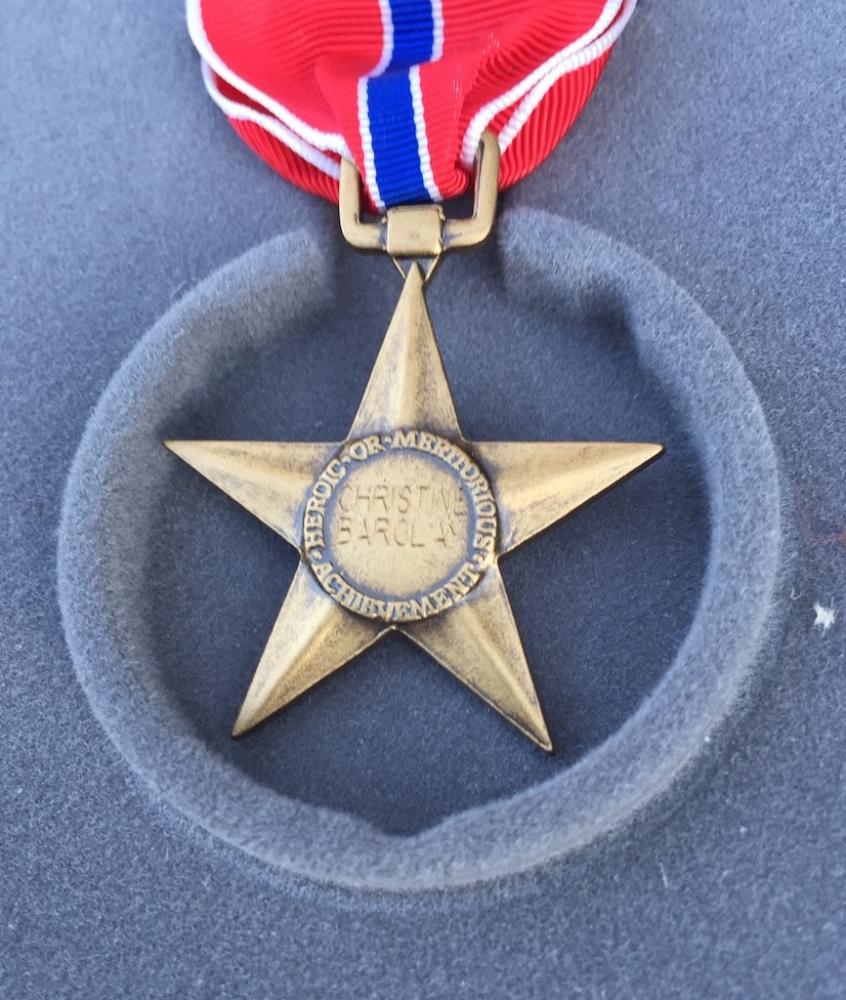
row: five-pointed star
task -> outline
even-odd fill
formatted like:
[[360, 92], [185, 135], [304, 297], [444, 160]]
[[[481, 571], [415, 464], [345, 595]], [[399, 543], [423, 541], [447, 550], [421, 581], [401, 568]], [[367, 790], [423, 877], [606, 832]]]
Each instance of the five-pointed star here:
[[[236, 737], [254, 727], [393, 630], [401, 631], [544, 750], [553, 749], [496, 560], [660, 455], [662, 446], [650, 443], [468, 442], [463, 438], [423, 295], [424, 278], [418, 266], [413, 264], [346, 442], [312, 443], [171, 440], [164, 443], [173, 452], [297, 548], [302, 558], [250, 685], [232, 732]], [[490, 481], [499, 516], [495, 558], [466, 597], [447, 610], [421, 620], [390, 624], [349, 611], [323, 589], [305, 559], [302, 524], [306, 497], [320, 473], [347, 442], [408, 428], [419, 428], [453, 442], [476, 460]]]

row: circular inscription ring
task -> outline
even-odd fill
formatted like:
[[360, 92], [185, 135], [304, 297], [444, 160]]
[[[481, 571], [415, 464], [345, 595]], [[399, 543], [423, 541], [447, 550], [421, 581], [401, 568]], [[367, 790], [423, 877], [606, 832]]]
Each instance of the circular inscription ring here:
[[478, 583], [495, 558], [498, 526], [496, 503], [488, 481], [477, 464], [464, 450], [441, 436], [410, 428], [348, 441], [320, 473], [307, 496], [303, 518], [303, 553], [319, 584], [335, 601], [358, 615], [391, 623], [427, 618], [458, 604]]

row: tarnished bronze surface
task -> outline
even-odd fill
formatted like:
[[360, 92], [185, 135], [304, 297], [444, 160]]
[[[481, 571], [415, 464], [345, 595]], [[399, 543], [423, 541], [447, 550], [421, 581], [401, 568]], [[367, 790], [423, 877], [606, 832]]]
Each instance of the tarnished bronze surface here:
[[444, 250], [475, 245], [488, 237], [495, 216], [499, 154], [496, 138], [486, 132], [477, 155], [474, 213], [467, 219], [447, 219], [439, 205], [393, 208], [378, 222], [362, 219], [360, 179], [351, 163], [341, 163], [340, 225], [347, 240], [361, 249], [384, 250], [394, 257], [432, 258], [426, 276], [416, 262], [405, 272], [405, 285], [350, 432], [342, 443], [167, 441], [167, 447], [297, 548], [302, 560], [274, 626], [232, 732], [237, 736], [251, 729], [394, 629], [406, 635], [543, 749], [553, 750], [498, 566], [498, 558], [637, 470], [662, 452], [658, 444], [532, 442], [469, 443], [463, 438], [424, 299], [424, 285]]
[[424, 275], [417, 264], [413, 264], [349, 435], [341, 443], [302, 443], [167, 441], [167, 447], [296, 547], [302, 559], [232, 731], [240, 736], [393, 630], [401, 631], [546, 751], [552, 747], [498, 566], [498, 558], [655, 458], [663, 450], [658, 444], [532, 442], [469, 443], [463, 439], [424, 300]]

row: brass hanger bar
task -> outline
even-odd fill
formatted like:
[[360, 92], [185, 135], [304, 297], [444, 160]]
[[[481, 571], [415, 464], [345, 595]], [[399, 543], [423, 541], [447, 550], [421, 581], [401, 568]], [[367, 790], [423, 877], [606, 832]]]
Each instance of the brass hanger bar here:
[[362, 191], [361, 182], [355, 163], [345, 159], [341, 161], [339, 200], [339, 214], [342, 233], [348, 242], [357, 249], [386, 252], [394, 258], [437, 258], [447, 250], [472, 247], [483, 242], [491, 232], [496, 214], [500, 154], [497, 139], [491, 132], [484, 132], [475, 157], [474, 205], [472, 215], [464, 218], [448, 218], [439, 204], [391, 207], [380, 219], [364, 219], [362, 212]]

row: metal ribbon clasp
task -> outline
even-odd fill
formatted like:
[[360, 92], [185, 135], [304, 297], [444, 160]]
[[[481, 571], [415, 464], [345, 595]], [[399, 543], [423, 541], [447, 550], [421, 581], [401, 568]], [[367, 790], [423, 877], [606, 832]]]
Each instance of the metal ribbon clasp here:
[[339, 214], [342, 233], [348, 242], [357, 249], [386, 252], [393, 258], [437, 258], [448, 250], [471, 247], [482, 243], [491, 233], [496, 212], [500, 153], [497, 140], [493, 133], [485, 132], [482, 136], [475, 159], [474, 203], [472, 215], [462, 218], [448, 218], [439, 204], [391, 207], [380, 219], [365, 219], [362, 213], [362, 191], [361, 182], [355, 163], [345, 159], [341, 161], [339, 193]]

